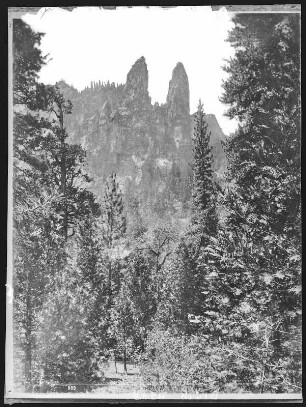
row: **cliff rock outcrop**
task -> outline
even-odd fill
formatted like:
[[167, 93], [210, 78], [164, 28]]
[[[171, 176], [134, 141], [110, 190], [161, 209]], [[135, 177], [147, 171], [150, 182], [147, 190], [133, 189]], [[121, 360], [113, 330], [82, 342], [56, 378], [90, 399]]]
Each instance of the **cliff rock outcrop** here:
[[[191, 195], [192, 175], [190, 164], [192, 160], [192, 149], [193, 115], [190, 115], [188, 76], [182, 63], [178, 63], [174, 69], [170, 82], [166, 105], [156, 103], [152, 106], [148, 90], [148, 71], [145, 58], [141, 57], [134, 64], [128, 74], [125, 85], [92, 83], [91, 87], [79, 92], [62, 82], [59, 84], [65, 96], [73, 102], [73, 113], [65, 119], [71, 142], [81, 143], [87, 151], [87, 160], [89, 169], [94, 178], [93, 189], [98, 196], [103, 197], [105, 179], [112, 170], [116, 172], [125, 195], [126, 204], [136, 198], [141, 204], [142, 210], [148, 213], [157, 212], [160, 217], [165, 213], [175, 214], [176, 217], [185, 217]], [[211, 143], [213, 147], [214, 169], [217, 173], [224, 164], [224, 154], [220, 143], [225, 137], [214, 115], [206, 115], [211, 135]]]
[[151, 101], [148, 91], [148, 71], [146, 62], [143, 56], [136, 61], [127, 75], [126, 83], [124, 89], [124, 96], [123, 105], [129, 107], [135, 108], [142, 109], [150, 105]]
[[184, 121], [190, 115], [189, 94], [189, 83], [187, 74], [183, 65], [180, 61], [174, 69], [172, 74], [172, 78], [169, 83], [169, 88], [167, 98], [167, 110], [168, 120], [170, 124], [174, 122], [179, 120]]

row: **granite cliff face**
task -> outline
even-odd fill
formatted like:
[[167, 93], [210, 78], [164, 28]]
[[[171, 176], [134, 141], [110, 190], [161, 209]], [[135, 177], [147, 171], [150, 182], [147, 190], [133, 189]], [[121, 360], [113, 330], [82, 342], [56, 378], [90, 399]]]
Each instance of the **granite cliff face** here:
[[[192, 160], [192, 142], [193, 116], [190, 115], [188, 78], [182, 63], [178, 63], [174, 69], [170, 82], [166, 104], [152, 104], [148, 91], [148, 69], [143, 56], [134, 63], [128, 74], [125, 85], [95, 83], [81, 92], [77, 91], [63, 82], [59, 83], [65, 97], [69, 98], [74, 106], [72, 115], [67, 117], [66, 126], [72, 142], [81, 143], [87, 151], [88, 166], [94, 178], [93, 189], [99, 196], [103, 196], [105, 180], [112, 170], [116, 172], [125, 195], [125, 199], [128, 204], [136, 199], [147, 214], [154, 212], [161, 216], [165, 213], [175, 214], [176, 217], [185, 217], [191, 195], [192, 172], [189, 164]], [[214, 155], [214, 168], [217, 173], [224, 164], [224, 154], [220, 143], [225, 137], [214, 115], [207, 115]]]
[[175, 123], [173, 122], [183, 121], [190, 115], [189, 96], [189, 83], [187, 75], [183, 65], [180, 61], [174, 69], [172, 74], [172, 78], [169, 83], [169, 88], [167, 98], [167, 115], [169, 123]]
[[151, 99], [148, 92], [148, 71], [144, 56], [140, 57], [132, 67], [127, 76], [126, 83], [124, 89], [124, 97], [123, 104], [130, 107], [135, 108], [141, 109], [149, 107], [151, 103]]

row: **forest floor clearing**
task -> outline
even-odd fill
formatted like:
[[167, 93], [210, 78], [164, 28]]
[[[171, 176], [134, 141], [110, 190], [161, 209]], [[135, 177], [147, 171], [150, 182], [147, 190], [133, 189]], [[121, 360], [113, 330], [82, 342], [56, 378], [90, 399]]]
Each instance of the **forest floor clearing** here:
[[144, 386], [140, 375], [139, 368], [132, 364], [127, 363], [127, 373], [124, 372], [124, 367], [122, 362], [117, 362], [117, 372], [113, 361], [106, 370], [104, 378], [105, 382], [101, 387], [97, 387], [94, 391], [94, 393], [111, 393], [115, 394], [126, 393], [144, 392]]

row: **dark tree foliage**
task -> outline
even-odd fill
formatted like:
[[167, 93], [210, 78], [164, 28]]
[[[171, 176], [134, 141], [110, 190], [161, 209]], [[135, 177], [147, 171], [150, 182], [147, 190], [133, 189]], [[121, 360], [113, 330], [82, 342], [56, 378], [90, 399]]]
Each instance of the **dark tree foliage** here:
[[[248, 14], [235, 17], [236, 26], [228, 39], [236, 47], [236, 55], [225, 68], [230, 77], [224, 84], [223, 102], [230, 105], [227, 115], [238, 119], [240, 123], [239, 129], [227, 144], [227, 150], [232, 162], [229, 175], [239, 187], [243, 199], [248, 202], [249, 208], [248, 213], [255, 212], [270, 218], [270, 225], [274, 232], [279, 233], [288, 228], [288, 232], [295, 233], [291, 226], [297, 225], [300, 203], [300, 69], [299, 20], [296, 15], [268, 14], [261, 17], [255, 15], [252, 19]], [[246, 217], [236, 213], [232, 221], [241, 224]]]
[[203, 109], [203, 105], [200, 100], [197, 112], [195, 116], [195, 123], [193, 139], [194, 144], [193, 151], [193, 155], [194, 161], [192, 166], [194, 175], [193, 196], [194, 204], [197, 210], [203, 212], [208, 208], [213, 198], [213, 184], [212, 180], [213, 176], [212, 165], [212, 148], [210, 145], [210, 134], [208, 131], [208, 125], [205, 119], [205, 114]]
[[72, 105], [70, 101], [65, 100], [57, 86], [45, 86], [46, 97], [45, 101], [47, 109], [49, 113], [49, 128], [45, 133], [43, 141], [43, 146], [45, 153], [49, 160], [48, 171], [43, 175], [53, 182], [54, 189], [58, 191], [60, 197], [55, 206], [55, 212], [59, 215], [61, 222], [60, 230], [66, 242], [68, 237], [74, 235], [78, 222], [83, 217], [92, 213], [97, 217], [100, 212], [99, 207], [95, 200], [94, 195], [88, 191], [87, 187], [91, 179], [84, 169], [86, 154], [85, 150], [79, 144], [72, 144], [67, 142], [68, 135], [64, 126], [64, 118], [71, 113]]
[[[55, 304], [62, 295], [61, 283], [64, 272], [69, 273], [67, 248], [65, 242], [68, 236], [68, 228], [77, 228], [77, 223], [82, 217], [91, 213], [100, 214], [94, 197], [81, 182], [90, 180], [83, 169], [85, 153], [80, 146], [69, 145], [65, 141], [67, 135], [63, 126], [63, 115], [71, 110], [71, 102], [66, 102], [56, 87], [43, 85], [37, 82], [38, 73], [45, 61], [39, 49], [42, 34], [34, 33], [29, 26], [20, 20], [14, 20], [13, 31], [13, 49], [14, 55], [13, 78], [13, 178], [14, 232], [13, 236], [14, 258], [14, 339], [19, 358], [13, 361], [22, 366], [19, 377], [26, 391], [32, 391], [45, 374], [43, 355], [49, 354], [56, 359], [56, 349], [49, 344], [49, 350], [45, 349], [46, 341], [41, 348], [41, 339], [48, 328], [48, 321], [56, 326], [59, 318]], [[45, 310], [46, 304], [50, 305], [49, 309], [54, 310], [55, 314], [48, 314], [47, 319], [42, 322], [42, 315], [46, 315]]]
[[129, 266], [128, 270], [130, 277], [130, 295], [134, 303], [137, 317], [137, 322], [135, 325], [133, 340], [134, 340], [135, 348], [140, 349], [143, 353], [144, 349], [145, 339], [152, 325], [156, 311], [156, 303], [154, 285], [154, 279], [152, 273], [154, 266], [154, 260], [148, 256], [146, 252], [137, 247], [130, 256], [129, 261]]
[[193, 173], [193, 187], [192, 191], [193, 203], [193, 211], [191, 219], [191, 224], [187, 232], [185, 239], [180, 242], [176, 250], [176, 266], [179, 271], [177, 294], [181, 300], [177, 302], [175, 314], [188, 333], [193, 329], [189, 322], [189, 315], [200, 315], [203, 311], [203, 296], [202, 291], [203, 281], [205, 274], [199, 263], [199, 259], [204, 249], [209, 242], [210, 236], [216, 235], [218, 227], [218, 219], [216, 211], [216, 202], [217, 198], [213, 176], [212, 163], [212, 148], [210, 145], [210, 135], [202, 104], [200, 100], [195, 118], [195, 124], [193, 138], [193, 161], [192, 165]]
[[95, 304], [95, 309], [100, 311], [100, 316], [98, 319], [103, 327], [100, 333], [100, 342], [104, 342], [106, 349], [112, 350], [116, 361], [117, 354], [120, 350], [122, 335], [121, 327], [117, 310], [121, 285], [124, 271], [126, 267], [126, 239], [125, 241], [127, 227], [122, 195], [117, 178], [115, 173], [111, 173], [106, 181], [105, 190], [100, 221], [101, 245], [101, 254], [100, 258], [102, 275], [101, 278], [103, 281], [99, 289], [100, 293], [97, 297]]
[[208, 131], [208, 126], [206, 121], [202, 103], [200, 100], [195, 118], [195, 123], [193, 139], [194, 144], [193, 151], [193, 162], [192, 166], [193, 172], [193, 187], [192, 191], [193, 201], [192, 232], [194, 236], [198, 236], [199, 240], [198, 249], [204, 246], [208, 236], [216, 234], [218, 222], [216, 211], [216, 193], [212, 167], [212, 148], [210, 145], [210, 134]]
[[42, 55], [42, 53], [39, 47], [43, 33], [36, 33], [25, 23], [20, 19], [14, 19], [13, 24], [13, 72], [14, 76], [13, 85], [13, 100], [14, 104], [21, 104], [26, 106], [32, 110], [36, 109], [37, 98], [36, 98], [39, 87], [37, 89], [37, 80], [39, 71], [46, 62], [46, 57]]
[[123, 206], [122, 195], [116, 178], [116, 174], [112, 173], [108, 178], [106, 184], [104, 200], [103, 225], [103, 238], [105, 243], [108, 248], [112, 248], [116, 243], [126, 232], [126, 220], [125, 216], [123, 212]]
[[39, 92], [36, 80], [38, 73], [44, 63], [44, 59], [38, 47], [42, 34], [35, 34], [28, 25], [16, 19], [13, 24], [13, 53], [14, 57], [13, 74], [13, 99], [14, 109], [13, 132], [13, 182], [14, 228], [13, 234], [14, 256], [14, 273], [13, 277], [14, 295], [14, 341], [16, 349], [20, 350], [21, 365], [23, 374], [19, 375], [24, 382], [25, 389], [31, 391], [37, 375], [36, 333], [38, 328], [38, 316], [44, 300], [46, 289], [50, 284], [50, 277], [45, 268], [46, 263], [51, 266], [57, 257], [45, 250], [46, 241], [43, 237], [45, 219], [50, 215], [50, 203], [39, 187], [41, 174], [47, 169], [47, 163], [40, 151], [36, 152], [42, 127], [38, 112], [41, 106], [35, 95]]
[[[206, 297], [205, 302], [215, 309], [205, 327], [212, 334], [211, 327], [216, 326], [215, 334], [227, 341], [239, 342], [243, 344], [246, 357], [256, 360], [261, 367], [262, 378], [256, 389], [260, 391], [281, 391], [284, 380], [291, 390], [297, 389], [300, 383], [300, 350], [295, 341], [301, 335], [301, 280], [300, 199], [300, 123], [298, 18], [294, 16], [275, 15], [249, 16], [240, 15], [235, 17], [236, 26], [229, 37], [236, 50], [235, 58], [231, 59], [225, 69], [230, 75], [225, 83], [222, 101], [230, 105], [228, 116], [237, 118], [240, 123], [238, 130], [227, 143], [227, 152], [231, 162], [228, 177], [232, 183], [223, 201], [229, 214], [225, 225], [219, 232], [217, 239], [212, 239], [201, 260], [208, 276], [203, 287]], [[251, 376], [254, 384], [254, 371], [249, 371]]]
[[112, 173], [108, 178], [106, 182], [104, 200], [102, 214], [102, 236], [103, 244], [105, 248], [104, 252], [105, 258], [105, 267], [107, 275], [107, 287], [109, 307], [111, 306], [113, 295], [118, 292], [120, 283], [120, 256], [118, 250], [120, 250], [120, 246], [126, 232], [126, 219], [124, 214], [124, 210], [121, 192], [116, 178], [116, 174]]
[[81, 276], [81, 285], [84, 297], [90, 305], [86, 317], [86, 328], [97, 357], [105, 354], [106, 346], [107, 342], [105, 325], [107, 318], [106, 301], [107, 303], [107, 290], [106, 292], [107, 282], [106, 277], [103, 272], [103, 268], [101, 264], [102, 250], [102, 245], [100, 233], [98, 225], [98, 221], [94, 216], [90, 215], [83, 218], [79, 225], [78, 240], [78, 248], [77, 261]]

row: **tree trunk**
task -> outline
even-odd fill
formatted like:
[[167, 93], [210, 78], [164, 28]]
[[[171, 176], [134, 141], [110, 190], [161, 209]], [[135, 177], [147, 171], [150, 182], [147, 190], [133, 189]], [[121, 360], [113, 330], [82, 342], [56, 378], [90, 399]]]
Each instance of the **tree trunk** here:
[[32, 390], [32, 304], [31, 297], [32, 293], [31, 288], [31, 272], [30, 272], [28, 281], [27, 292], [26, 304], [25, 335], [26, 340], [25, 353], [25, 367], [26, 391], [31, 392]]
[[110, 260], [109, 264], [108, 286], [108, 307], [107, 307], [110, 311], [112, 296], [112, 265]]
[[159, 271], [160, 273], [159, 260], [159, 256], [160, 255], [156, 256], [156, 270], [157, 286], [157, 307], [158, 307], [160, 300], [160, 278]]
[[25, 391], [28, 392], [32, 392], [32, 352], [31, 343], [29, 343], [27, 344], [26, 355], [26, 359], [25, 364], [26, 368], [25, 370], [26, 386]]
[[264, 391], [264, 386], [265, 382], [264, 384], [265, 376], [265, 364], [263, 367], [261, 379], [261, 391], [259, 392], [263, 393]]
[[26, 338], [25, 359], [25, 372], [26, 386], [25, 391], [28, 392], [32, 392], [33, 388], [32, 367], [32, 330], [31, 317], [32, 316], [28, 315], [26, 323], [26, 330], [25, 334]]
[[126, 347], [126, 342], [124, 337], [124, 343], [123, 356], [124, 368], [124, 372], [127, 373], [127, 362]]
[[116, 351], [114, 351], [114, 357], [115, 367], [116, 373], [118, 373], [117, 370], [116, 357]]
[[68, 235], [68, 211], [66, 199], [66, 182], [67, 178], [66, 167], [66, 157], [65, 134], [63, 118], [63, 111], [61, 106], [59, 106], [60, 114], [59, 121], [60, 125], [60, 129], [61, 135], [60, 133], [61, 143], [61, 163], [60, 167], [61, 171], [61, 183], [60, 188], [64, 198], [64, 204], [63, 209], [64, 215], [63, 228], [63, 232], [65, 240], [66, 241], [67, 241]]

